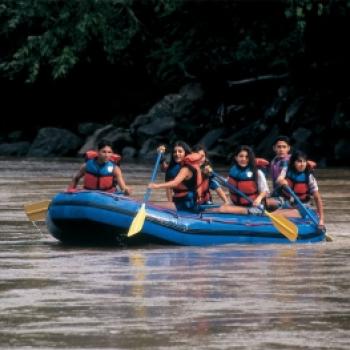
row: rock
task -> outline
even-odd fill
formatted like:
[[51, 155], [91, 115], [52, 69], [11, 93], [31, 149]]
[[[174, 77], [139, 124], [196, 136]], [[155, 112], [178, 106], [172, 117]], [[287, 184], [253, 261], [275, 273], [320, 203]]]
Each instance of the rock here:
[[30, 148], [30, 142], [26, 142], [22, 141], [24, 142], [6, 143], [0, 144], [0, 155], [3, 156], [25, 156], [28, 152], [29, 146]]
[[138, 134], [143, 136], [150, 137], [154, 136], [159, 135], [170, 130], [174, 128], [176, 124], [174, 118], [172, 117], [164, 117], [162, 118], [158, 118], [154, 120], [150, 123], [146, 125], [142, 126], [138, 129]]
[[339, 140], [334, 147], [334, 156], [337, 161], [341, 161], [345, 163], [343, 164], [349, 164], [350, 152], [350, 140], [348, 139], [343, 138]]
[[303, 151], [307, 153], [310, 153], [312, 144], [311, 146], [309, 142], [308, 143], [309, 138], [312, 134], [312, 133], [309, 129], [303, 128], [297, 128], [292, 134], [292, 140], [294, 140], [293, 145], [293, 149], [298, 149]]
[[222, 145], [218, 145], [213, 148], [214, 149], [208, 150], [208, 156], [210, 161], [213, 162], [219, 162], [228, 161], [230, 160], [226, 159], [226, 152], [227, 154], [225, 147]]
[[74, 155], [82, 143], [82, 140], [71, 131], [65, 129], [55, 128], [48, 127], [40, 129], [36, 137], [29, 150], [27, 155], [31, 157], [39, 157], [62, 156], [69, 156]]
[[260, 122], [262, 121], [255, 121], [247, 126], [235, 132], [229, 137], [223, 140], [223, 143], [227, 144], [230, 148], [233, 151], [235, 147], [239, 145], [239, 144], [243, 144], [252, 145], [257, 141], [258, 137], [262, 137], [262, 135], [266, 129], [268, 127], [264, 124]]
[[288, 107], [286, 111], [285, 118], [285, 123], [287, 123], [288, 124], [294, 117], [297, 114], [304, 103], [304, 97], [299, 97], [291, 103]]
[[198, 143], [201, 144], [203, 144], [206, 148], [208, 150], [212, 147], [223, 134], [225, 130], [224, 128], [219, 128], [211, 130], [207, 133], [200, 139]]
[[90, 136], [88, 138], [84, 144], [78, 152], [79, 155], [83, 155], [89, 150], [93, 149], [97, 149], [97, 144], [102, 140], [106, 140], [112, 143], [113, 149], [116, 153], [120, 152], [123, 148], [129, 145], [133, 144], [133, 139], [131, 138], [129, 130], [120, 128], [117, 128], [111, 124], [103, 127], [97, 130]]
[[151, 160], [155, 159], [157, 153], [156, 150], [159, 145], [163, 143], [161, 138], [157, 137], [153, 138], [150, 138], [144, 142], [141, 149], [140, 150], [138, 156], [139, 159], [144, 160]]
[[126, 160], [126, 161], [134, 159], [137, 153], [137, 150], [135, 148], [131, 147], [124, 147], [122, 151], [122, 160]]
[[149, 136], [153, 136], [161, 134], [167, 131], [171, 131], [175, 126], [175, 121], [181, 123], [181, 121], [184, 117], [193, 115], [196, 107], [196, 102], [203, 98], [203, 92], [200, 84], [196, 83], [191, 83], [180, 89], [179, 93], [166, 95], [163, 99], [158, 102], [149, 110], [147, 114], [143, 114], [136, 117], [134, 121], [130, 126], [131, 133], [135, 135], [136, 142], [142, 146]]
[[102, 124], [96, 123], [89, 122], [85, 123], [82, 123], [78, 125], [78, 131], [80, 135], [87, 136], [92, 135], [95, 131], [102, 128], [103, 126]]
[[266, 110], [264, 114], [265, 118], [270, 119], [268, 118], [273, 118], [277, 116], [285, 105], [287, 98], [288, 92], [288, 88], [284, 86], [283, 86], [278, 89], [278, 96], [274, 101], [272, 105], [268, 108]]
[[280, 133], [278, 126], [276, 124], [274, 125], [273, 125], [269, 132], [255, 148], [254, 148], [256, 156], [258, 156], [266, 158], [269, 160], [273, 158], [274, 154], [273, 149], [273, 143]]
[[8, 136], [8, 140], [12, 143], [16, 142], [20, 142], [21, 139], [23, 134], [23, 131], [19, 130], [18, 130], [11, 132]]
[[336, 110], [333, 117], [333, 126], [337, 127], [337, 128], [345, 130], [350, 129], [350, 123], [349, 112], [348, 114], [345, 110], [345, 107], [341, 104], [343, 103], [338, 103]]

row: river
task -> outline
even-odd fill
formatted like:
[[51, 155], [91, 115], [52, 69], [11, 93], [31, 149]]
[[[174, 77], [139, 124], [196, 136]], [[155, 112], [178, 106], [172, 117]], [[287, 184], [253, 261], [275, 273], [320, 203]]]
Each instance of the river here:
[[[316, 174], [324, 202], [327, 231], [334, 241], [314, 244], [286, 245], [234, 245], [207, 247], [184, 247], [152, 246], [139, 248], [97, 247], [65, 247], [48, 234], [44, 223], [39, 223], [37, 228], [27, 219], [22, 204], [49, 198], [57, 192], [66, 188], [72, 175], [79, 168], [80, 161], [75, 159], [36, 160], [32, 159], [1, 159], [0, 167], [0, 349], [262, 349], [333, 349], [350, 349], [350, 169], [317, 169]], [[123, 164], [123, 172], [128, 183], [132, 185], [135, 197], [142, 198], [151, 172], [151, 165]], [[162, 200], [163, 191], [153, 191], [151, 199]]]

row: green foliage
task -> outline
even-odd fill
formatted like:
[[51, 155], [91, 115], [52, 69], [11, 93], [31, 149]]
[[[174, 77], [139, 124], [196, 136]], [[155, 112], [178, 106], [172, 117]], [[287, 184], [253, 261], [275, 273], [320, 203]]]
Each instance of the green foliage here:
[[139, 32], [140, 24], [132, 9], [132, 1], [126, 0], [112, 0], [106, 1], [90, 0], [78, 1], [74, 0], [56, 1], [38, 0], [26, 1], [14, 0], [1, 4], [0, 11], [1, 28], [0, 29], [1, 41], [5, 43], [7, 49], [0, 63], [0, 71], [6, 74], [11, 79], [16, 77], [20, 73], [26, 70], [27, 82], [32, 82], [36, 80], [42, 67], [48, 67], [54, 79], [65, 77], [77, 64], [83, 61], [92, 61], [90, 47], [93, 43], [95, 48], [104, 53], [106, 60], [113, 63], [128, 47], [133, 39]]
[[309, 20], [312, 16], [328, 16], [334, 11], [339, 15], [346, 14], [350, 5], [350, 0], [290, 0], [262, 3], [257, 2], [166, 0], [13, 0], [0, 2], [0, 75], [9, 79], [23, 79], [28, 82], [34, 82], [41, 77], [59, 79], [69, 76], [76, 67], [86, 64], [100, 64], [108, 63], [120, 67], [144, 64], [150, 76], [162, 83], [175, 81], [179, 82], [196, 77], [214, 73], [229, 66], [243, 73], [252, 71], [252, 66], [258, 71], [266, 71], [280, 67], [287, 68], [289, 61], [303, 50], [303, 36]]
[[286, 0], [286, 5], [285, 14], [287, 18], [294, 19], [296, 20], [296, 26], [299, 31], [303, 33], [306, 29], [307, 21], [310, 16], [315, 16], [322, 17], [328, 16], [332, 13], [343, 16], [346, 15], [346, 9], [350, 8], [350, 0], [335, 0], [331, 1], [317, 0]]

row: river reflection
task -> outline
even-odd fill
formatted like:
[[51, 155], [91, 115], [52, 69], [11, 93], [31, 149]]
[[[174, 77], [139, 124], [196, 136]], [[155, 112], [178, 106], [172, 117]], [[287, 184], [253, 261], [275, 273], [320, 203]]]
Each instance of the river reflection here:
[[[0, 170], [0, 220], [1, 224], [0, 269], [0, 349], [43, 348], [66, 349], [310, 349], [350, 349], [350, 290], [349, 286], [350, 258], [350, 205], [349, 170], [320, 171], [320, 185], [325, 202], [328, 232], [334, 237], [334, 242], [302, 245], [234, 245], [210, 247], [179, 247], [151, 246], [139, 248], [94, 247], [71, 247], [62, 245], [48, 234], [43, 223], [39, 224], [40, 230], [35, 229], [25, 216], [22, 207], [24, 201], [44, 199], [65, 187], [79, 162], [74, 160], [52, 162], [4, 160]], [[128, 182], [134, 184], [136, 196], [142, 197], [150, 170], [142, 165], [125, 165], [124, 173], [129, 175]], [[333, 184], [341, 175], [343, 185], [340, 189]], [[159, 190], [154, 199], [161, 200]], [[24, 175], [18, 171], [24, 168]]]

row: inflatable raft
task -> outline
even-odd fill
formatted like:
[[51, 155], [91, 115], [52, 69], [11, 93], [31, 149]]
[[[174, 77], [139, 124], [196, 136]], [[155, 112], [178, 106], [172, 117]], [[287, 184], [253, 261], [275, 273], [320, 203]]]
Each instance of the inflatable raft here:
[[[292, 243], [277, 230], [267, 216], [241, 215], [203, 212], [199, 213], [179, 212], [162, 208], [148, 203], [145, 210], [147, 214], [141, 232], [131, 237], [127, 237], [127, 233], [132, 221], [140, 207], [141, 203], [133, 199], [116, 194], [94, 191], [79, 191], [71, 193], [63, 192], [56, 195], [50, 204], [47, 217], [47, 223], [50, 233], [57, 239], [66, 243], [85, 243], [94, 242], [109, 243], [114, 242], [127, 245], [160, 243], [165, 244], [203, 246], [225, 244], [255, 244], [278, 243]], [[298, 235], [296, 243], [318, 242], [325, 239], [325, 232], [319, 230], [313, 222], [305, 218], [294, 218], [289, 220], [298, 226]]]

